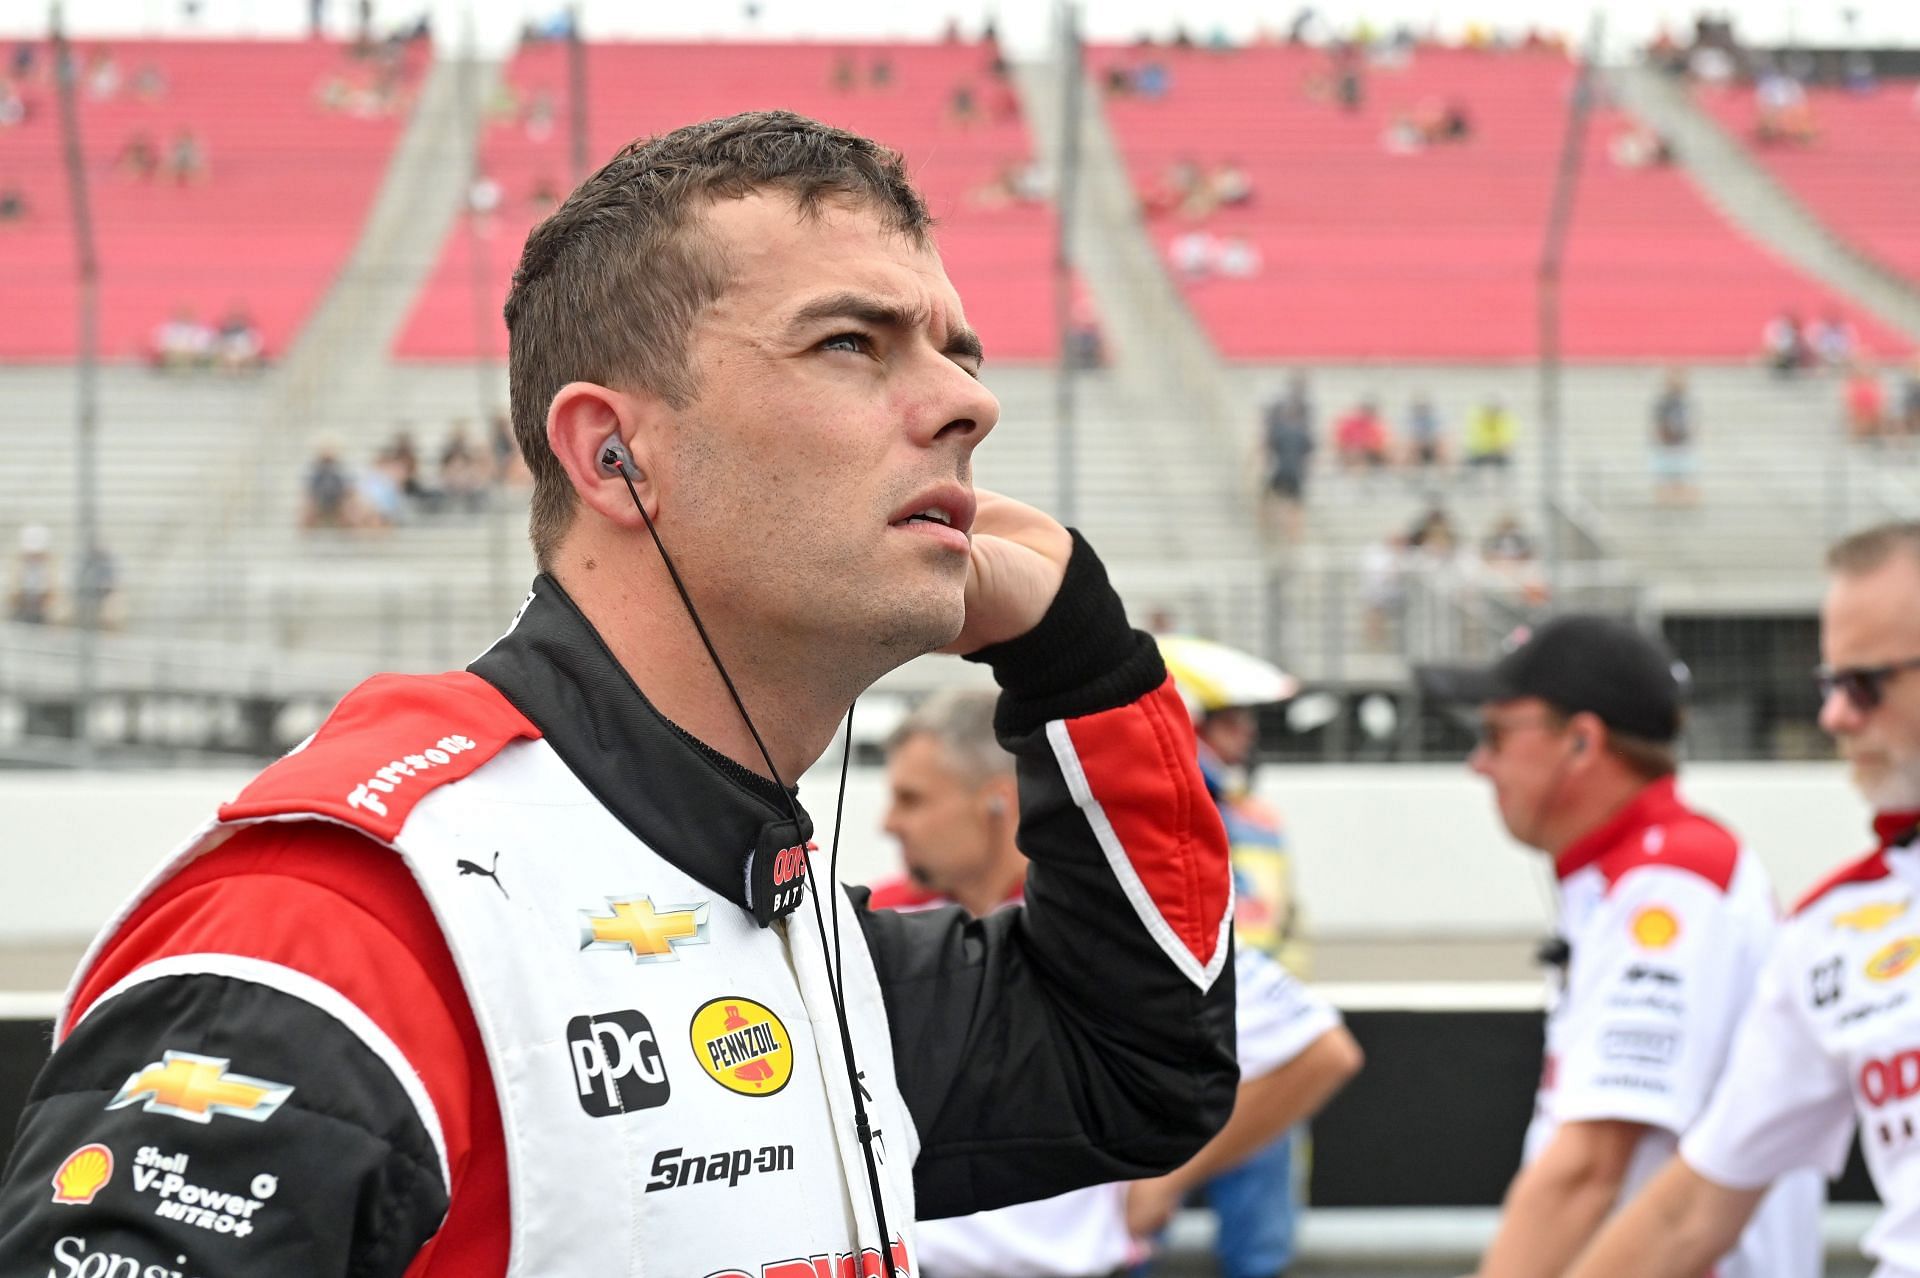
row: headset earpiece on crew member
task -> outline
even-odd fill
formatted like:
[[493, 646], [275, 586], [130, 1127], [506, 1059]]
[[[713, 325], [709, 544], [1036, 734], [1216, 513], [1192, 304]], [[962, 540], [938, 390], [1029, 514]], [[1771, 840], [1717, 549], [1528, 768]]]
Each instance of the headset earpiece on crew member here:
[[629, 476], [635, 476], [639, 473], [629, 450], [618, 434], [608, 436], [598, 452], [598, 465], [602, 474], [608, 477], [619, 477], [623, 472]]

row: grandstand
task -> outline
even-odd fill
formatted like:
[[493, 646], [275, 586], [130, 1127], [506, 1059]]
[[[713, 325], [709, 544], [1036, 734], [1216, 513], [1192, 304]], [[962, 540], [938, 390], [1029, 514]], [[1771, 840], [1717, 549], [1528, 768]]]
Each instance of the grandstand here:
[[[903, 151], [937, 221], [943, 257], [993, 360], [1050, 360], [1057, 350], [1050, 280], [1055, 249], [1053, 216], [1040, 189], [1005, 190], [1031, 164], [1034, 149], [1007, 69], [989, 44], [957, 41], [937, 44], [614, 43], [592, 45], [585, 61], [589, 89], [588, 150], [596, 165], [626, 143], [691, 121], [756, 108], [781, 107], [866, 133]], [[451, 360], [505, 356], [505, 329], [496, 323], [477, 335], [473, 252], [485, 254], [479, 276], [489, 281], [482, 311], [496, 316], [524, 233], [551, 206], [550, 195], [571, 188], [567, 133], [551, 115], [568, 96], [566, 45], [554, 42], [524, 46], [506, 66], [480, 152], [479, 171], [498, 186], [500, 206], [478, 240], [461, 231], [450, 236], [395, 349], [406, 360]], [[956, 112], [955, 96], [964, 93], [971, 107]]]
[[1762, 142], [1759, 135], [1761, 109], [1755, 92], [1746, 86], [1701, 86], [1695, 93], [1700, 107], [1747, 148], [1756, 160], [1837, 234], [1865, 255], [1911, 282], [1920, 282], [1920, 230], [1909, 213], [1920, 195], [1915, 163], [1920, 148], [1920, 81], [1892, 79], [1854, 88], [1815, 85], [1804, 90], [1814, 133], [1805, 141]]
[[[1142, 200], [1164, 193], [1173, 165], [1236, 166], [1251, 180], [1249, 199], [1194, 217], [1169, 209], [1150, 224], [1169, 259], [1194, 232], [1248, 242], [1262, 263], [1251, 279], [1209, 272], [1183, 280], [1183, 292], [1223, 354], [1234, 360], [1401, 360], [1486, 363], [1531, 360], [1538, 354], [1534, 285], [1576, 71], [1564, 52], [1550, 48], [1492, 51], [1425, 48], [1358, 66], [1361, 102], [1348, 110], [1333, 99], [1341, 62], [1321, 48], [1286, 46], [1222, 51], [1100, 48], [1089, 53], [1097, 76], [1136, 74], [1145, 65], [1164, 66], [1170, 85], [1162, 95], [1114, 94], [1105, 105]], [[1614, 144], [1637, 125], [1619, 110], [1600, 110], [1591, 123], [1565, 270], [1564, 352], [1575, 360], [1740, 360], [1755, 352], [1764, 322], [1784, 305], [1859, 311], [1722, 222], [1678, 170], [1618, 164]], [[1417, 132], [1450, 109], [1460, 111], [1468, 133], [1458, 140], [1425, 142]], [[1900, 341], [1881, 325], [1866, 323], [1865, 339], [1874, 349], [1897, 349]]]
[[[310, 312], [348, 258], [404, 125], [428, 50], [419, 43], [397, 48], [387, 60], [354, 57], [350, 46], [328, 41], [135, 41], [81, 43], [80, 127], [102, 283], [100, 350], [105, 359], [134, 362], [149, 357], [155, 329], [182, 309], [210, 326], [236, 306], [250, 315], [270, 355], [294, 345]], [[20, 192], [25, 213], [0, 234], [0, 270], [10, 282], [10, 304], [0, 316], [0, 360], [66, 362], [76, 355], [77, 294], [68, 184], [49, 55], [44, 51], [17, 87], [25, 119], [7, 131], [0, 182]], [[177, 163], [183, 143], [198, 151], [198, 169]]]

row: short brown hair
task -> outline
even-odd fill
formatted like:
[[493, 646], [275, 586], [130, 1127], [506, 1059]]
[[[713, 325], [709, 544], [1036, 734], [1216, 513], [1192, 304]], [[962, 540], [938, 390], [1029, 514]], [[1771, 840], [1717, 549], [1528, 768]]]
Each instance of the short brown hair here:
[[1884, 523], [1849, 535], [1831, 547], [1827, 555], [1827, 567], [1833, 572], [1850, 576], [1866, 574], [1877, 569], [1897, 553], [1904, 552], [1920, 561], [1920, 522], [1905, 521]]
[[695, 399], [699, 390], [688, 364], [688, 338], [694, 319], [726, 288], [727, 266], [699, 230], [696, 217], [711, 202], [777, 189], [790, 196], [803, 216], [816, 216], [827, 201], [845, 201], [879, 210], [892, 230], [925, 244], [933, 222], [908, 178], [901, 155], [869, 139], [787, 111], [756, 111], [695, 124], [628, 144], [529, 234], [505, 306], [513, 429], [534, 481], [529, 530], [537, 561], [544, 570], [572, 518], [576, 495], [546, 440], [546, 416], [553, 397], [567, 383], [578, 380], [650, 391], [678, 408]]

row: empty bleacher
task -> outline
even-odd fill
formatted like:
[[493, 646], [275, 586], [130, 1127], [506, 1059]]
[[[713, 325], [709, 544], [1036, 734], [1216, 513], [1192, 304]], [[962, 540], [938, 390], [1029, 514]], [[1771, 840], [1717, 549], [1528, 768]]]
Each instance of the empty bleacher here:
[[1860, 91], [1817, 86], [1805, 90], [1815, 132], [1810, 141], [1763, 144], [1758, 138], [1759, 106], [1752, 88], [1699, 86], [1694, 101], [1748, 148], [1750, 154], [1844, 241], [1910, 281], [1920, 280], [1920, 166], [1920, 82], [1894, 79]]
[[[991, 359], [1049, 359], [1057, 349], [1050, 280], [1055, 241], [1054, 216], [1043, 201], [994, 204], [980, 193], [1033, 159], [1033, 146], [1011, 84], [994, 73], [995, 51], [989, 43], [951, 42], [934, 44], [596, 43], [586, 47], [590, 151], [595, 166], [630, 140], [701, 119], [757, 108], [784, 107], [866, 133], [901, 150], [939, 225], [939, 245], [950, 276], [966, 301], [969, 321], [982, 335]], [[498, 314], [524, 235], [546, 210], [545, 191], [563, 194], [573, 186], [565, 115], [569, 108], [567, 50], [560, 44], [534, 44], [521, 48], [504, 71], [507, 92], [484, 137], [480, 168], [499, 188], [500, 201], [477, 240], [465, 226], [454, 230], [395, 348], [401, 359], [452, 360], [504, 356], [506, 335]], [[973, 96], [973, 119], [957, 119], [951, 99], [962, 86]]]
[[[237, 304], [250, 314], [270, 355], [286, 350], [348, 256], [405, 121], [407, 94], [429, 52], [421, 45], [404, 50], [381, 106], [372, 106], [376, 67], [341, 44], [323, 41], [169, 40], [78, 44], [80, 125], [100, 269], [100, 353], [109, 360], [135, 360], [147, 354], [154, 328], [183, 307], [209, 325]], [[26, 111], [24, 122], [0, 129], [0, 190], [16, 189], [25, 202], [24, 216], [0, 225], [0, 273], [8, 282], [8, 305], [0, 310], [0, 361], [70, 361], [78, 349], [76, 251], [50, 49], [42, 43], [17, 89]], [[182, 182], [167, 173], [172, 148], [185, 130], [197, 139], [206, 167], [203, 180]], [[159, 172], [137, 174], [128, 147], [138, 138], [150, 144]]]
[[[1239, 50], [1098, 48], [1089, 55], [1096, 76], [1158, 60], [1170, 76], [1165, 96], [1110, 95], [1104, 104], [1139, 191], [1150, 193], [1181, 160], [1206, 169], [1231, 161], [1252, 177], [1253, 199], [1192, 222], [1172, 212], [1153, 219], [1150, 231], [1169, 256], [1178, 237], [1195, 229], [1251, 243], [1263, 263], [1256, 277], [1183, 279], [1185, 296], [1225, 356], [1234, 359], [1398, 359], [1495, 362], [1533, 359], [1537, 353], [1537, 269], [1576, 71], [1565, 55], [1549, 50], [1484, 51], [1422, 47], [1401, 64], [1367, 64], [1362, 105], [1346, 111], [1333, 99], [1334, 61], [1323, 49], [1258, 46]], [[1621, 167], [1609, 151], [1631, 120], [1603, 108], [1592, 119], [1564, 271], [1563, 352], [1576, 360], [1739, 359], [1755, 353], [1765, 320], [1788, 305], [1807, 312], [1832, 308], [1850, 315], [1872, 349], [1899, 349], [1893, 335], [1727, 226], [1674, 167]], [[1395, 152], [1385, 140], [1397, 123], [1456, 104], [1472, 129], [1467, 140]]]

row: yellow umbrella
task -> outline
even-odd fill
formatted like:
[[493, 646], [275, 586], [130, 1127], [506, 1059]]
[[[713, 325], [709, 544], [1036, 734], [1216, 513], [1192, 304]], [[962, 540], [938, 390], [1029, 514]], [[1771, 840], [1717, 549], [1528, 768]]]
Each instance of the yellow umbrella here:
[[1217, 642], [1190, 636], [1158, 636], [1157, 641], [1167, 668], [1192, 712], [1200, 714], [1232, 707], [1256, 706], [1287, 701], [1298, 691], [1299, 681], [1269, 661]]

